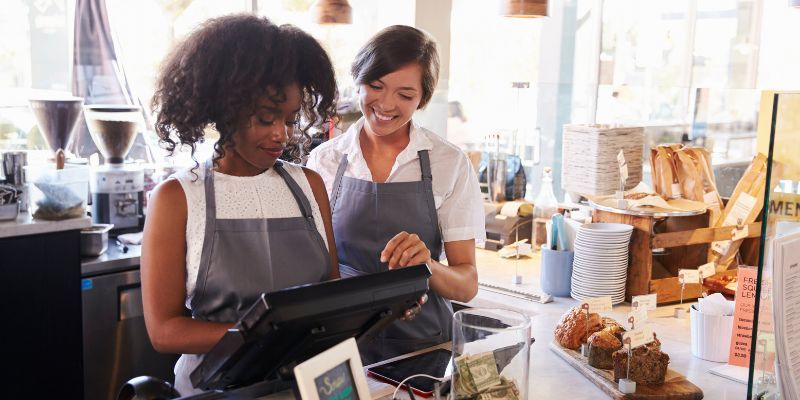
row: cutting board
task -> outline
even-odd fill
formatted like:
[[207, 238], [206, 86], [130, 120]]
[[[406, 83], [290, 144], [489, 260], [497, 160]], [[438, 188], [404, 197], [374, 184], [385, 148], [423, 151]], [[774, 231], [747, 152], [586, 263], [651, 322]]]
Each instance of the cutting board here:
[[698, 400], [703, 399], [703, 393], [701, 389], [687, 380], [683, 376], [668, 368], [665, 384], [660, 385], [637, 385], [637, 393], [629, 394], [624, 394], [618, 390], [618, 386], [613, 377], [613, 370], [607, 370], [599, 369], [589, 366], [586, 358], [576, 351], [564, 348], [556, 343], [550, 342], [550, 349], [581, 373], [612, 398], [616, 400]]

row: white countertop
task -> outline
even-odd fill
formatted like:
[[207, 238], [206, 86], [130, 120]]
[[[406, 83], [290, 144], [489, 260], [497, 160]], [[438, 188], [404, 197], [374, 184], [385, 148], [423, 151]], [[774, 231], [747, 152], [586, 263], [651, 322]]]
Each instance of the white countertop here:
[[[609, 398], [605, 393], [549, 349], [549, 345], [553, 338], [553, 331], [559, 319], [565, 312], [580, 303], [572, 298], [555, 297], [552, 303], [543, 304], [480, 289], [478, 295], [466, 305], [473, 307], [496, 307], [516, 310], [531, 317], [532, 335], [536, 340], [531, 349], [530, 362], [529, 399], [554, 398], [576, 400], [592, 400]], [[692, 356], [691, 351], [690, 323], [688, 315], [682, 319], [672, 318], [674, 305], [667, 305], [649, 313], [649, 321], [662, 344], [662, 350], [670, 356], [670, 368], [686, 376], [688, 380], [703, 390], [705, 399], [721, 400], [746, 398], [747, 386], [709, 373], [708, 369], [725, 364], [706, 361]], [[479, 276], [511, 276], [518, 267], [526, 285], [534, 282], [538, 286], [539, 256], [518, 261], [502, 259], [494, 252], [477, 249]], [[373, 394], [377, 394], [376, 398], [390, 398], [392, 387], [368, 378]], [[620, 321], [624, 320], [631, 308], [629, 304], [624, 303], [613, 307], [613, 312], [604, 315]], [[407, 398], [404, 392], [400, 392], [398, 397]], [[387, 392], [382, 386], [390, 388]]]
[[[466, 305], [473, 307], [496, 307], [516, 310], [531, 317], [532, 335], [536, 341], [531, 347], [530, 362], [529, 399], [549, 399], [592, 400], [609, 398], [605, 393], [549, 349], [549, 345], [553, 338], [553, 331], [559, 319], [565, 312], [580, 303], [574, 299], [556, 297], [553, 302], [544, 304], [481, 289], [478, 295]], [[670, 356], [670, 368], [686, 376], [688, 380], [703, 390], [704, 398], [716, 400], [740, 400], [746, 398], [747, 386], [709, 373], [708, 369], [725, 364], [706, 361], [691, 355], [690, 323], [688, 315], [682, 319], [672, 317], [674, 305], [660, 307], [649, 313], [649, 321], [662, 344], [662, 350]], [[539, 258], [537, 253], [533, 258], [517, 261], [500, 259], [497, 253], [478, 249], [477, 257], [479, 276], [505, 277], [514, 274], [514, 269], [518, 268], [526, 284], [534, 283], [538, 285]], [[395, 387], [367, 377], [371, 393], [375, 399], [390, 399]], [[612, 312], [603, 315], [622, 321], [631, 308], [626, 302], [614, 307]], [[270, 399], [293, 398], [289, 392], [266, 397]], [[406, 392], [398, 391], [398, 398], [407, 399]]]
[[92, 226], [91, 217], [85, 217], [75, 218], [58, 221], [37, 220], [32, 218], [29, 212], [21, 212], [16, 221], [4, 221], [0, 222], [0, 238], [12, 237], [48, 233], [81, 229]]

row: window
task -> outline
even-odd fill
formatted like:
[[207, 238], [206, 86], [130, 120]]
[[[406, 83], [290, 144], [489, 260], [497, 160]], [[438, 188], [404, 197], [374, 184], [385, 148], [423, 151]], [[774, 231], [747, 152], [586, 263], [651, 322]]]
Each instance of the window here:
[[3, 39], [0, 43], [0, 149], [45, 149], [44, 141], [36, 128], [36, 123], [28, 107], [27, 99], [38, 90], [70, 91], [70, 55], [74, 1], [60, 0], [38, 1], [8, 0], [3, 2], [3, 11], [0, 15], [0, 35]]
[[684, 134], [697, 145], [703, 145], [712, 151], [714, 162], [749, 160], [755, 152], [755, 122], [759, 95], [756, 86], [758, 38], [759, 2], [752, 0], [717, 0], [699, 1], [679, 0], [652, 4], [627, 0], [608, 0], [603, 3], [602, 43], [600, 57], [596, 119], [598, 123], [642, 124], [648, 127], [649, 144], [681, 141]]
[[[505, 18], [498, 15], [496, 3], [490, 1], [452, 0], [450, 66], [448, 96], [450, 108], [447, 131], [447, 139], [467, 150], [482, 150], [487, 135], [500, 133], [504, 151], [519, 154], [527, 141], [536, 135], [536, 89], [538, 73], [541, 20]], [[524, 159], [533, 159], [535, 155], [531, 154]]]

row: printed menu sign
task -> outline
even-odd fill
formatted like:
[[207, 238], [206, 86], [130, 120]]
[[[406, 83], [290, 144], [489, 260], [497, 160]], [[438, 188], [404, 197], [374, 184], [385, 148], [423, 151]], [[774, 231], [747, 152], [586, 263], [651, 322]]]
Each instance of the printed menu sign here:
[[749, 368], [750, 352], [751, 346], [757, 278], [757, 270], [752, 268], [739, 267], [737, 275], [738, 282], [735, 301], [734, 322], [729, 354], [729, 364], [747, 368]]
[[350, 369], [349, 361], [345, 361], [314, 379], [314, 381], [320, 400], [345, 400], [350, 399], [355, 400], [359, 399], [358, 394], [355, 388], [352, 373]]

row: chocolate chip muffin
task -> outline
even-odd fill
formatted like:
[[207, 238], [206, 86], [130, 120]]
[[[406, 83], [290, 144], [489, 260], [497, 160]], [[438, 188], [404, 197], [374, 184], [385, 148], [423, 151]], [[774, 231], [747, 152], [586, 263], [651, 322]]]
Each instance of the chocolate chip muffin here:
[[591, 335], [588, 340], [589, 347], [588, 352], [588, 364], [593, 367], [601, 369], [612, 369], [614, 366], [612, 355], [613, 357], [614, 352], [622, 348], [622, 341], [613, 333], [611, 329], [605, 329]]

